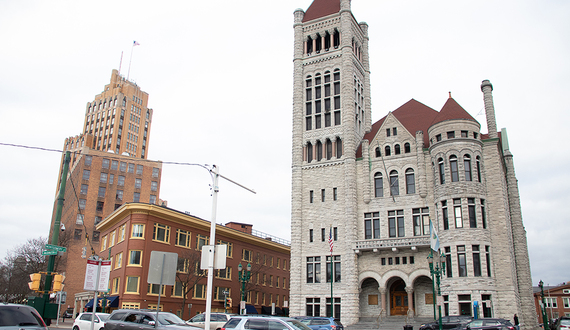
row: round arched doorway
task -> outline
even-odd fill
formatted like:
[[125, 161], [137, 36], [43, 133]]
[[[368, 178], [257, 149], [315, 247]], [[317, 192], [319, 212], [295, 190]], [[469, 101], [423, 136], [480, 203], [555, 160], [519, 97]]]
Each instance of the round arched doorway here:
[[402, 279], [398, 279], [394, 281], [390, 287], [390, 315], [407, 315], [408, 309], [408, 295], [405, 289], [406, 285]]

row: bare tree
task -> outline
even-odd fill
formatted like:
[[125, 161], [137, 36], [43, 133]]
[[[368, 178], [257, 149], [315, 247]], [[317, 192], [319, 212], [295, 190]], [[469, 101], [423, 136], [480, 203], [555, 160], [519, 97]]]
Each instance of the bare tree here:
[[182, 294], [181, 315], [184, 315], [186, 305], [187, 297], [194, 289], [196, 284], [198, 284], [201, 280], [207, 276], [207, 272], [200, 269], [201, 254], [199, 251], [191, 250], [185, 250], [183, 253], [179, 254], [176, 278], [176, 282], [180, 283], [174, 287], [175, 292], [177, 295]]

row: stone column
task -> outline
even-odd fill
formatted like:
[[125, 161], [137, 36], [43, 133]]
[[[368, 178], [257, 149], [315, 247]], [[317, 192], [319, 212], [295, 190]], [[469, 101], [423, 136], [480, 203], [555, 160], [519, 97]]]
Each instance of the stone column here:
[[414, 316], [413, 303], [413, 293], [414, 291], [412, 287], [406, 287], [405, 289], [407, 293], [408, 297], [408, 313], [407, 311], [408, 316]]
[[378, 289], [380, 293], [381, 299], [381, 314], [382, 318], [386, 317], [387, 315], [387, 306], [386, 293], [387, 289], [385, 288], [381, 288], [379, 287]]
[[484, 95], [484, 102], [489, 138], [498, 138], [494, 106], [492, 94], [493, 87], [489, 80], [484, 80], [481, 85], [481, 89]]

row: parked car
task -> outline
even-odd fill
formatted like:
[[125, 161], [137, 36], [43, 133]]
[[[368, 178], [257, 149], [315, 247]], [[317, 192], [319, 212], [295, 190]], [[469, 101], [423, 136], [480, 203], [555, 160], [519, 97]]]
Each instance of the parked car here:
[[112, 312], [107, 320], [105, 324], [105, 330], [138, 330], [151, 329], [174, 330], [201, 330], [199, 328], [188, 325], [175, 314], [167, 312], [159, 312], [157, 317], [157, 312], [154, 310], [120, 309]]
[[34, 307], [26, 305], [0, 303], [0, 329], [15, 329], [38, 330], [48, 330], [47, 326], [40, 315]]
[[[218, 330], [231, 318], [232, 314], [222, 313], [210, 313], [210, 330]], [[205, 313], [194, 316], [190, 320], [186, 321], [187, 324], [204, 329], [205, 325]]]
[[[72, 330], [90, 330], [91, 328], [92, 312], [88, 312], [86, 313], [80, 313], [73, 323]], [[106, 320], [109, 318], [110, 314], [106, 313], [95, 313], [94, 326], [94, 330], [103, 330], [105, 325]]]
[[310, 328], [314, 330], [344, 330], [343, 326], [339, 320], [332, 317], [306, 317], [299, 320]]
[[264, 316], [234, 316], [220, 330], [232, 330], [255, 329], [285, 330], [312, 330], [308, 326], [300, 322], [296, 319], [291, 318]]
[[461, 327], [456, 328], [455, 330], [516, 330], [515, 326], [508, 320], [504, 319], [496, 318], [483, 318], [474, 320]]
[[[450, 316], [442, 316], [442, 329], [453, 329], [458, 328], [463, 326], [472, 320], [472, 316], [458, 315], [454, 315]], [[439, 330], [439, 321], [421, 324], [419, 330]]]
[[63, 318], [72, 318], [74, 317], [73, 312], [73, 308], [69, 308], [63, 312], [62, 317]]
[[563, 317], [565, 316], [558, 318], [554, 324], [554, 330], [559, 330], [570, 329], [570, 317]]

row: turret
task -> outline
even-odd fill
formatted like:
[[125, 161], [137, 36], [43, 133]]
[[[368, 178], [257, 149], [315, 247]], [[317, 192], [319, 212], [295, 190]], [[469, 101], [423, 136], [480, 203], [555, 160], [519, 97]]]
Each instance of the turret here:
[[481, 87], [484, 97], [484, 101], [486, 116], [489, 138], [498, 138], [497, 129], [495, 115], [493, 100], [492, 93], [493, 87], [489, 80], [483, 80]]

